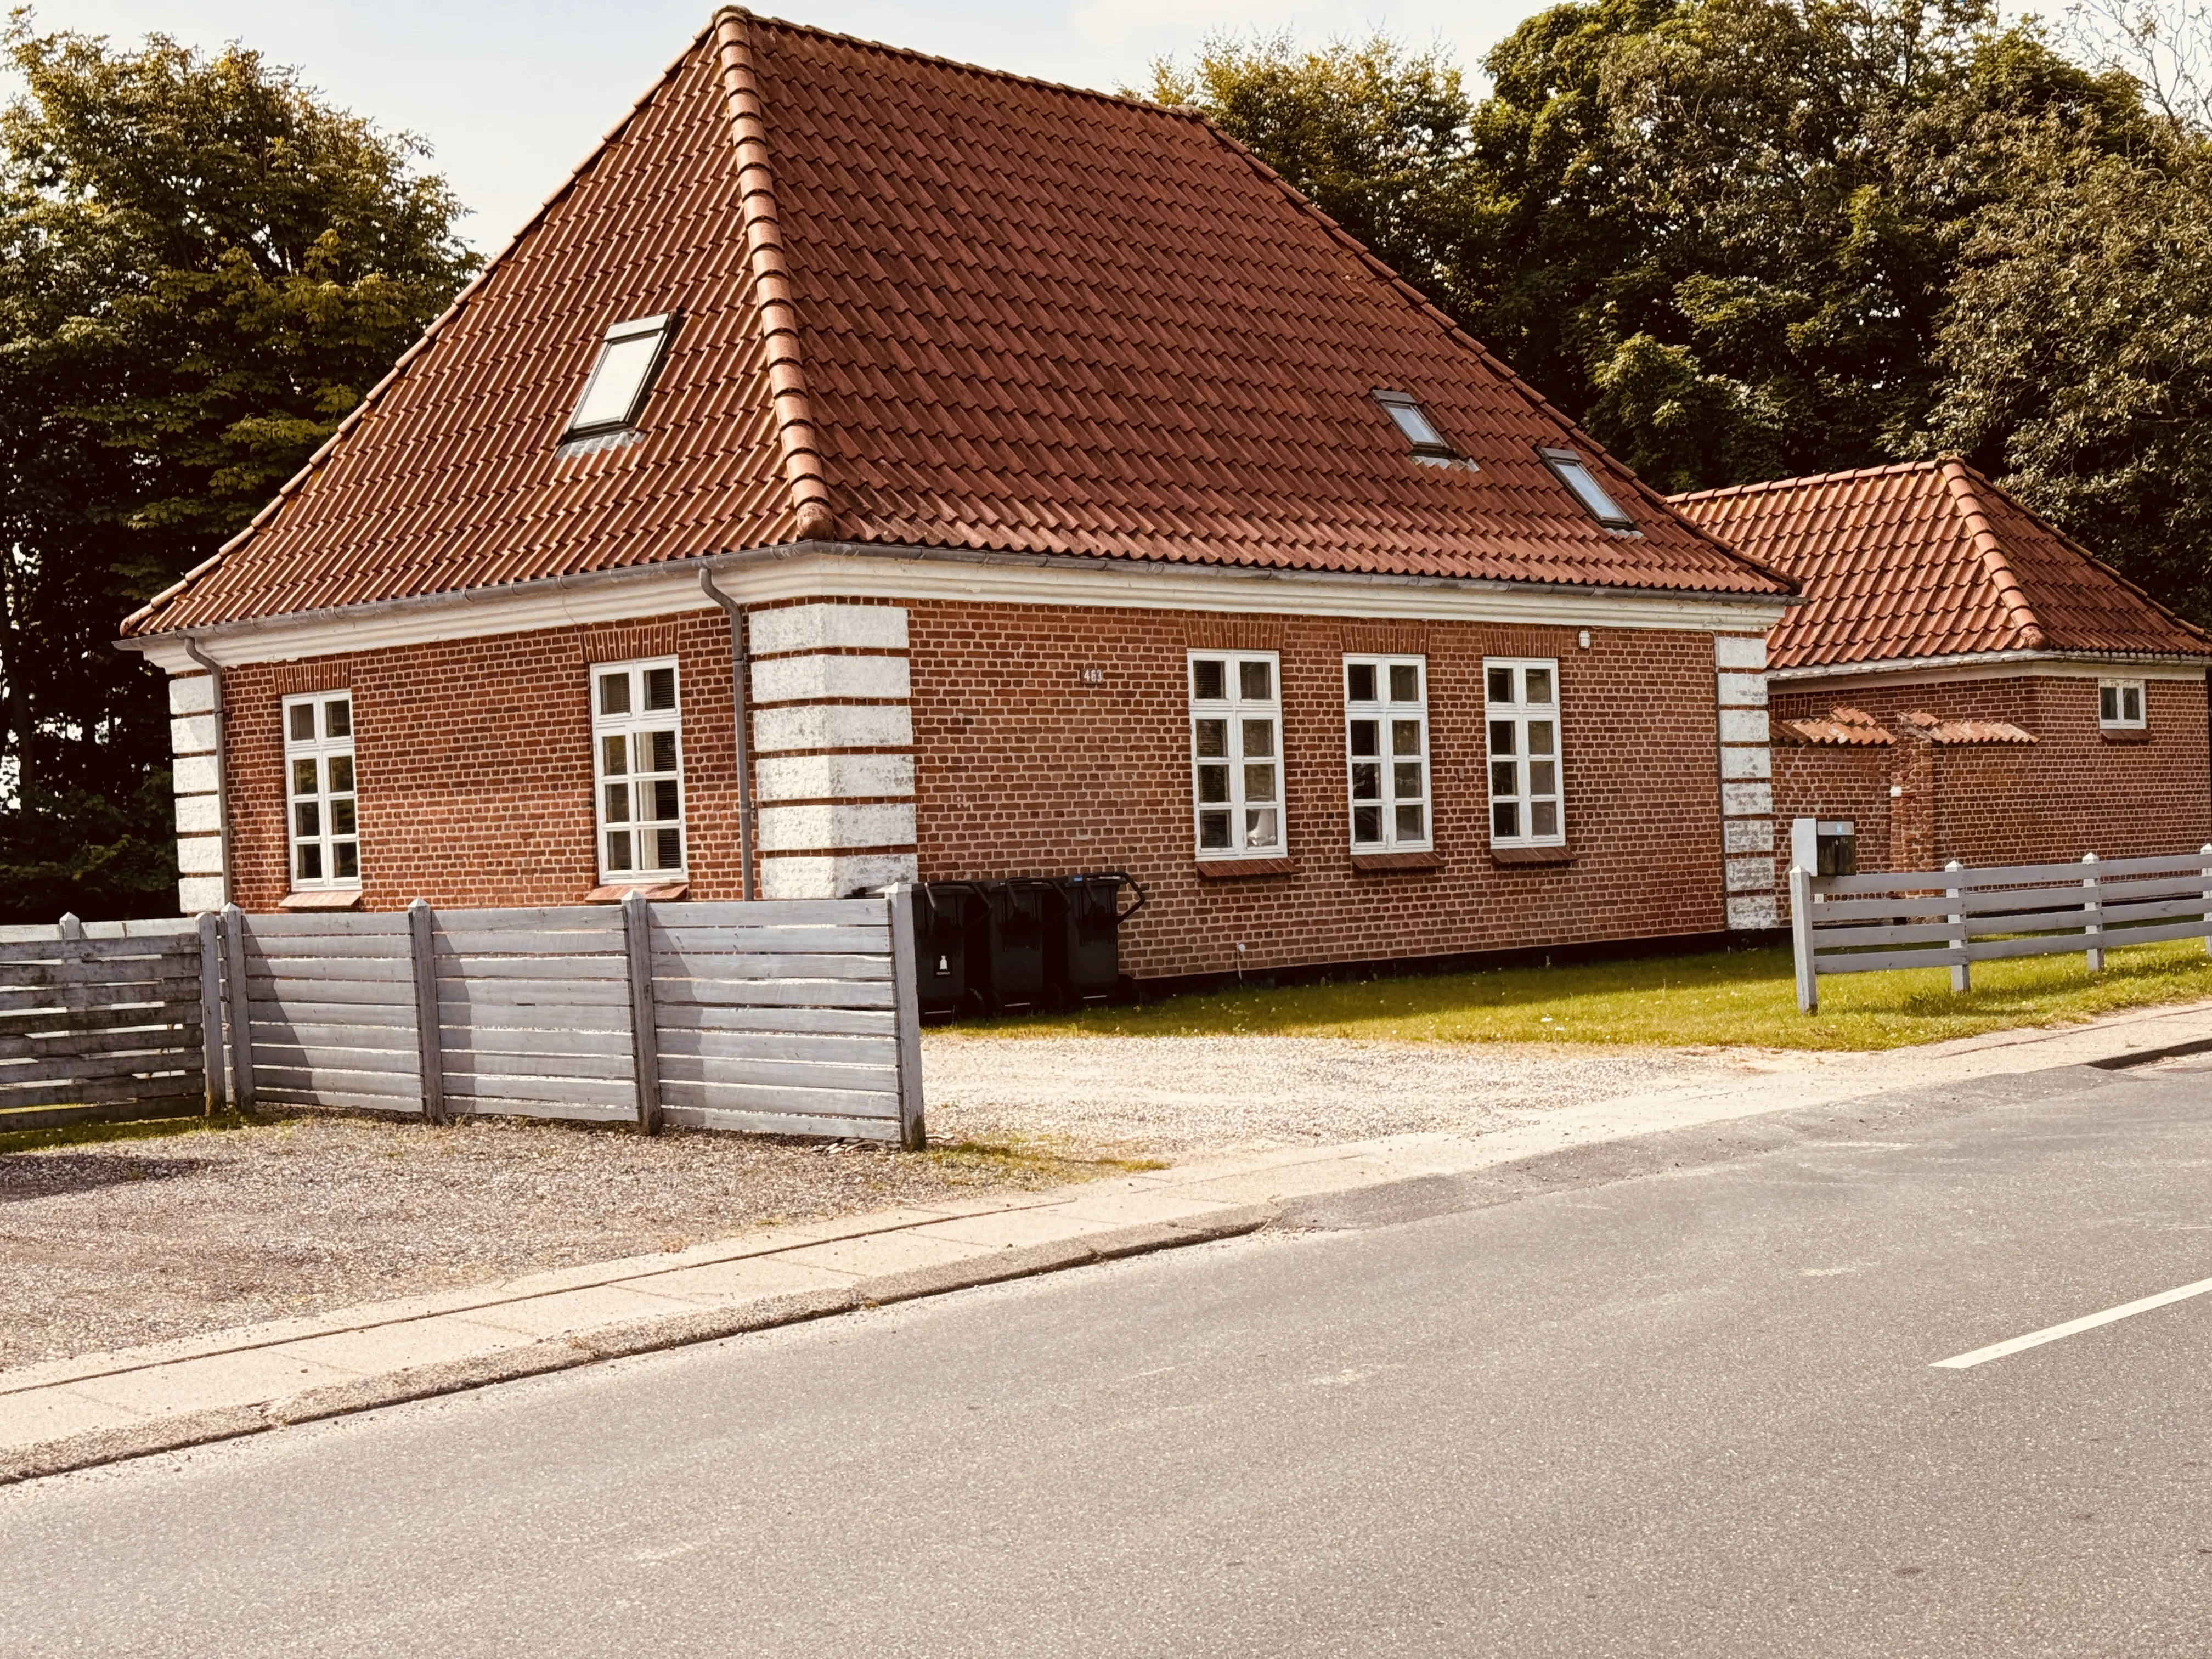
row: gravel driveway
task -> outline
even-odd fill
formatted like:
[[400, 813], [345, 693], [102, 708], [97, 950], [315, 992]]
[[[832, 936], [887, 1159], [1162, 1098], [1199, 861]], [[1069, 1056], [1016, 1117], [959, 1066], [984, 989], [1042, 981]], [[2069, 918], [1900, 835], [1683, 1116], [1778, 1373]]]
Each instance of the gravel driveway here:
[[1063, 1163], [797, 1145], [678, 1133], [656, 1138], [520, 1121], [465, 1121], [446, 1128], [364, 1119], [308, 1116], [271, 1126], [0, 1155], [0, 1368], [563, 1266], [672, 1249], [773, 1223], [828, 1218], [982, 1188], [1054, 1185], [1085, 1172]]
[[1126, 1147], [1173, 1155], [1360, 1139], [1401, 1133], [1441, 1131], [1475, 1133], [1512, 1125], [1547, 1109], [1674, 1085], [1814, 1063], [1797, 1055], [1589, 1045], [1372, 1042], [1279, 1036], [1209, 1037], [1001, 1038], [925, 1035], [924, 1073], [933, 1138], [1044, 1136], [1085, 1146]]

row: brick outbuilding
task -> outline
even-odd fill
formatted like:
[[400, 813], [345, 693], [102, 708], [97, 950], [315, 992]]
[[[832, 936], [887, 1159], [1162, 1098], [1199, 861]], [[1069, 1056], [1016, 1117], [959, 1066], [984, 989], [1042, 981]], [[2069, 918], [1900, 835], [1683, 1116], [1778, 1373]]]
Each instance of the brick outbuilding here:
[[1933, 869], [1949, 860], [1991, 865], [2180, 853], [2212, 842], [2212, 742], [2206, 715], [2212, 641], [1961, 462], [1948, 459], [1774, 482], [1674, 498], [1685, 514], [1742, 551], [1799, 578], [1805, 595], [1768, 636], [1777, 816], [1852, 823], [1861, 869]]
[[184, 908], [569, 903], [641, 886], [671, 897], [831, 896], [891, 881], [1128, 871], [1152, 896], [1124, 938], [1124, 966], [1146, 978], [1723, 933], [1776, 920], [1763, 641], [1796, 585], [1684, 519], [1261, 163], [1197, 114], [997, 74], [724, 10], [244, 534], [126, 623], [126, 644], [171, 673]]

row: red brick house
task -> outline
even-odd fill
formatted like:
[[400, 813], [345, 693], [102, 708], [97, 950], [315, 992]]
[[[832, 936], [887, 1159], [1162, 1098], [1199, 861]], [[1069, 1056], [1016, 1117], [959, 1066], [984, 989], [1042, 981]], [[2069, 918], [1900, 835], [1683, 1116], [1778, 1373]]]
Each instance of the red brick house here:
[[1775, 919], [1762, 642], [1795, 586], [1687, 522], [1260, 162], [1197, 115], [958, 65], [725, 10], [246, 532], [126, 623], [126, 640], [173, 678], [184, 907], [570, 903], [637, 886], [699, 898], [836, 896], [889, 881], [1127, 870], [1152, 894], [1124, 939], [1124, 966], [1145, 978], [1722, 932]]
[[2212, 841], [2212, 740], [2206, 718], [2212, 637], [2164, 609], [2072, 540], [1961, 463], [1945, 460], [1774, 482], [1674, 498], [1686, 515], [1747, 554], [1798, 577], [1805, 593], [1768, 636], [1777, 816], [1853, 822], [1861, 868], [1932, 869], [1950, 860], [1984, 865], [2175, 853]]

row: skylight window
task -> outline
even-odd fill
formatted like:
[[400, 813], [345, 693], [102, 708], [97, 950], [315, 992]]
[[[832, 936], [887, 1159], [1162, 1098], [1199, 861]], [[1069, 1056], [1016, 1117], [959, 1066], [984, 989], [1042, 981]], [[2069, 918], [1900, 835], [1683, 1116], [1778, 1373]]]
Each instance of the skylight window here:
[[1415, 456], [1456, 459], [1457, 453], [1425, 415], [1417, 401], [1407, 393], [1378, 388], [1370, 394], [1411, 445]]
[[1632, 528], [1634, 521], [1610, 496], [1580, 456], [1570, 448], [1540, 448], [1540, 456], [1589, 514], [1600, 523], [1613, 528]]
[[608, 329], [598, 359], [562, 438], [563, 441], [628, 428], [635, 424], [676, 323], [676, 313], [669, 313], [618, 323]]

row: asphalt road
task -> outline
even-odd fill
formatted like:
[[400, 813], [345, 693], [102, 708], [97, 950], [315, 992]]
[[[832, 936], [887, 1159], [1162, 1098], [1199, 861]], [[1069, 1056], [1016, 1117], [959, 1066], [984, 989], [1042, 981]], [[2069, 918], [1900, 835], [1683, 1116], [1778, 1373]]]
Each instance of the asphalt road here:
[[610, 1365], [0, 1492], [0, 1652], [100, 1654], [1209, 1655], [2188, 1655], [2212, 1644], [2212, 1295], [2185, 1301], [1960, 1371], [1931, 1363], [2212, 1275], [2212, 1060], [2114, 1073], [2081, 1070], [1568, 1157], [1476, 1182], [1433, 1182], [1305, 1211], [1297, 1229]]

